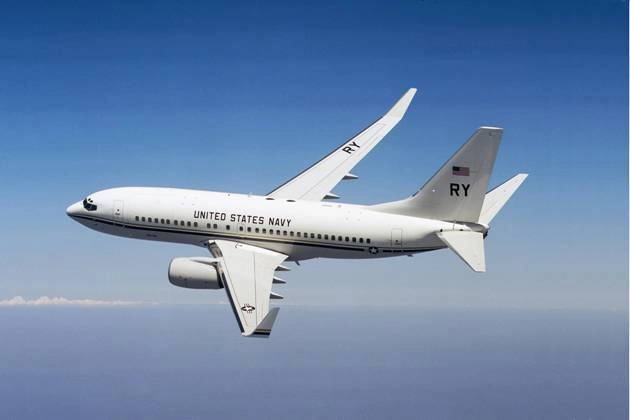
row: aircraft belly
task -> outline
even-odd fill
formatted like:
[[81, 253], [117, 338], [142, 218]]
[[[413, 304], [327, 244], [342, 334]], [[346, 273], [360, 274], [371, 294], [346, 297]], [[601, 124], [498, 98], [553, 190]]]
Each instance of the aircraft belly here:
[[299, 261], [316, 258], [369, 258], [373, 256], [361, 249], [351, 250], [328, 248], [320, 244], [314, 245], [305, 245], [295, 244], [277, 243], [266, 241], [258, 241], [254, 239], [242, 239], [239, 241], [248, 244], [288, 255], [288, 260], [293, 261]]

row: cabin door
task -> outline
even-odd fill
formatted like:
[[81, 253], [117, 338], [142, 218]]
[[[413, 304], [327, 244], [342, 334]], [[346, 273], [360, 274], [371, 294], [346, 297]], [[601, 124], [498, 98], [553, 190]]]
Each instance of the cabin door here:
[[114, 201], [113, 212], [113, 218], [118, 221], [122, 222], [123, 220], [124, 208], [124, 204], [122, 200], [116, 200]]
[[402, 229], [398, 228], [394, 228], [391, 232], [391, 246], [394, 247], [402, 247]]

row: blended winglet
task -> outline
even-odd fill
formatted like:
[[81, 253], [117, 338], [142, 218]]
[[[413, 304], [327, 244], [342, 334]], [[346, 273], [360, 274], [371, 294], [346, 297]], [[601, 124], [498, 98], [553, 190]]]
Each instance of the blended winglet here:
[[417, 88], [410, 88], [394, 105], [384, 116], [397, 118], [402, 119], [415, 95], [417, 92]]

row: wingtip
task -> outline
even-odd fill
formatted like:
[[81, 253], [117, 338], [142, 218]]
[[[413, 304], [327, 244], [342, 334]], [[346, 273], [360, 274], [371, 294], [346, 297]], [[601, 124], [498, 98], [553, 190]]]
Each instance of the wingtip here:
[[242, 336], [249, 337], [268, 338], [270, 335], [274, 324], [280, 309], [276, 307], [269, 310], [268, 314], [265, 317], [256, 328], [251, 331], [242, 332]]
[[388, 113], [385, 115], [389, 117], [402, 118], [406, 112], [417, 91], [417, 88], [410, 88], [396, 103], [388, 112]]

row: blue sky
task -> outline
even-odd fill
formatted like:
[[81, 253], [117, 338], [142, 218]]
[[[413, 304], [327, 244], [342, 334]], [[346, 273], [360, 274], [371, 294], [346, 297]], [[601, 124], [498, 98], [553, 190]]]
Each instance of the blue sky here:
[[393, 5], [382, 2], [271, 2], [202, 2], [15, 3], [5, 6], [0, 21], [0, 105], [2, 204], [5, 226], [0, 244], [0, 299], [48, 295], [75, 298], [147, 300], [162, 302], [219, 302], [225, 296], [173, 288], [165, 278], [169, 259], [203, 253], [198, 248], [120, 239], [91, 232], [64, 216], [65, 206], [96, 190], [125, 185], [188, 187], [224, 191], [265, 193], [316, 160], [380, 115], [410, 86], [420, 91], [402, 123], [353, 171], [361, 177], [334, 190], [347, 202], [372, 203], [401, 198], [414, 192], [479, 125], [497, 125], [506, 129], [491, 185], [497, 184], [515, 173], [528, 171], [530, 178], [495, 221], [487, 243], [488, 274], [476, 276], [448, 250], [409, 258], [366, 262], [311, 260], [289, 274], [283, 293], [291, 304], [415, 305], [444, 307], [626, 310], [628, 294], [628, 58], [627, 1], [520, 2], [514, 1], [466, 2], [419, 1]]
[[[331, 413], [347, 418], [628, 418], [628, 1], [515, 1], [449, 2], [427, 0], [410, 2], [355, 1], [341, 2], [4, 2], [0, 19], [0, 204], [4, 223], [0, 245], [0, 329], [4, 362], [0, 364], [0, 404], [7, 416], [26, 418], [330, 418]], [[531, 176], [495, 220], [486, 242], [488, 273], [476, 275], [450, 251], [365, 262], [328, 260], [306, 261], [283, 276], [289, 283], [276, 289], [286, 297], [271, 340], [241, 339], [223, 292], [180, 289], [168, 284], [166, 267], [172, 257], [204, 255], [202, 248], [131, 240], [98, 234], [68, 219], [64, 208], [91, 192], [116, 186], [166, 186], [265, 194], [377, 118], [410, 86], [420, 89], [403, 122], [353, 171], [361, 178], [334, 189], [346, 202], [374, 203], [401, 198], [413, 193], [482, 124], [506, 129], [491, 184], [495, 185], [521, 171]], [[40, 296], [62, 297], [63, 306], [22, 307], [24, 302], [52, 303]], [[157, 301], [163, 305], [129, 306], [118, 301]], [[244, 403], [242, 389], [251, 390]]]

